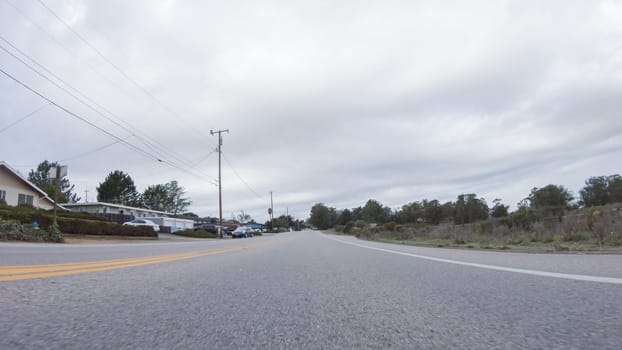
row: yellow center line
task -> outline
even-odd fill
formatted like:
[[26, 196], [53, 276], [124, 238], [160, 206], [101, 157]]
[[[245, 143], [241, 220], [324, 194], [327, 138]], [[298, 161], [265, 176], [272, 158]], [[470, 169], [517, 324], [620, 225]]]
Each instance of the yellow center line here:
[[194, 258], [231, 252], [266, 245], [266, 242], [261, 243], [204, 251], [181, 253], [159, 256], [99, 261], [78, 263], [43, 265], [19, 266], [0, 266], [0, 282], [53, 277], [104, 271], [149, 265]]

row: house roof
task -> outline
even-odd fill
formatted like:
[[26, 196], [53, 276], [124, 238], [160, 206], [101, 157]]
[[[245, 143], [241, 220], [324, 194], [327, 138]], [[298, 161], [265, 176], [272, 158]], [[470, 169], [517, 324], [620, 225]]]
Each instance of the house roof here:
[[53, 204], [62, 209], [66, 209], [64, 207], [59, 204], [58, 204], [51, 198], [47, 195], [47, 193], [42, 190], [37, 186], [31, 182], [26, 178], [18, 171], [10, 166], [5, 162], [4, 161], [0, 161], [0, 167], [3, 167], [18, 178], [27, 185], [40, 194], [41, 194], [42, 198], [44, 198], [51, 202]]
[[143, 208], [127, 206], [118, 204], [103, 202], [90, 202], [86, 203], [70, 203], [64, 204], [67, 208], [78, 207], [84, 207], [103, 206], [121, 209], [136, 210], [144, 211], [172, 216], [174, 214], [167, 212], [160, 211]]

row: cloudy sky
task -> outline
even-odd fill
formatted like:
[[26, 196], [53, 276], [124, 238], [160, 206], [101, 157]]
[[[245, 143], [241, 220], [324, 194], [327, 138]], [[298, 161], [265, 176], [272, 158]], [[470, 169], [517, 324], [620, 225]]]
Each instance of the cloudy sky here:
[[[490, 202], [496, 197], [513, 206], [534, 187], [560, 183], [576, 194], [587, 177], [622, 173], [622, 4], [618, 1], [158, 1], [0, 0], [0, 78], [0, 158], [25, 174], [43, 160], [58, 160], [69, 166], [69, 177], [83, 199], [95, 200], [95, 189], [108, 173], [117, 169], [130, 173], [140, 191], [150, 185], [177, 179], [194, 202], [190, 209], [201, 215], [217, 215], [217, 140], [209, 130], [228, 129], [223, 146], [224, 216], [244, 210], [259, 221], [266, 221], [270, 190], [274, 192], [275, 214], [289, 213], [305, 219], [313, 203], [322, 202], [338, 208], [356, 207], [372, 197], [393, 208], [420, 199], [454, 200], [459, 193], [476, 193]], [[44, 97], [67, 110], [51, 105]]]

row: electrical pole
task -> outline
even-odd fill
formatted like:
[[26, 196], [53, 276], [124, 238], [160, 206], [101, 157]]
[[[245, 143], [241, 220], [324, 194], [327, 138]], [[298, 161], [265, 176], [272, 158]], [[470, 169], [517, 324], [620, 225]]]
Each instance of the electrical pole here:
[[53, 223], [54, 229], [53, 227], [54, 232], [58, 226], [57, 219], [57, 212], [58, 194], [60, 185], [61, 169], [60, 163], [57, 167], [53, 168], [55, 173], [54, 190], [54, 206]]
[[224, 130], [220, 130], [216, 131], [210, 130], [210, 135], [218, 134], [218, 176], [219, 198], [219, 223], [220, 227], [219, 230], [219, 234], [220, 238], [223, 238], [223, 234], [224, 228], [223, 229], [222, 206], [222, 192], [221, 169], [221, 158], [222, 136], [223, 132], [229, 133], [228, 129]]
[[88, 191], [89, 193], [88, 189], [86, 190], [85, 191], [85, 203], [88, 203]]
[[270, 193], [271, 206], [270, 209], [270, 217], [272, 229], [274, 232], [275, 227], [274, 226], [274, 214], [273, 205], [272, 190]]

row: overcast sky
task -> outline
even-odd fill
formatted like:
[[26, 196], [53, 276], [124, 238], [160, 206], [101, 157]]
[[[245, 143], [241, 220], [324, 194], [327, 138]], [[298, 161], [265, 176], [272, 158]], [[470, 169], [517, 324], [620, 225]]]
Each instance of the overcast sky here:
[[[312, 204], [319, 202], [338, 208], [353, 208], [373, 198], [393, 208], [421, 199], [454, 200], [460, 193], [475, 193], [491, 202], [497, 197], [513, 207], [535, 187], [561, 183], [576, 194], [587, 177], [621, 173], [622, 139], [622, 1], [156, 1], [0, 0], [0, 69], [85, 120], [69, 115], [0, 72], [0, 131], [0, 158], [25, 174], [43, 160], [59, 160], [69, 166], [69, 176], [83, 200], [95, 201], [97, 185], [114, 169], [128, 172], [141, 192], [148, 185], [177, 180], [193, 201], [191, 210], [201, 215], [218, 215], [216, 138], [209, 130], [228, 129], [223, 146], [223, 210], [225, 218], [244, 210], [258, 221], [266, 221], [270, 190], [274, 192], [275, 213], [307, 218]], [[7, 52], [8, 51], [57, 84], [49, 82]], [[9, 129], [5, 128], [33, 112], [38, 111]]]

